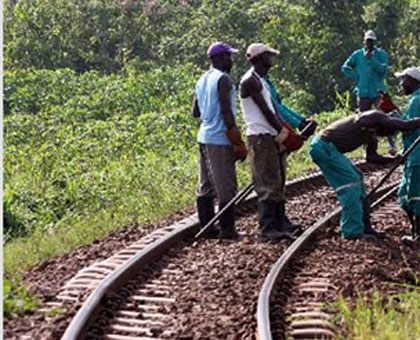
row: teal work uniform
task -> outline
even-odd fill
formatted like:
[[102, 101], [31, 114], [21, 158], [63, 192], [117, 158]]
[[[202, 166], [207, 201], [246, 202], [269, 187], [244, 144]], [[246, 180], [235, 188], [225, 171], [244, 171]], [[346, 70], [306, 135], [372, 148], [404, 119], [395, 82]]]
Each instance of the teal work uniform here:
[[292, 110], [286, 105], [282, 102], [281, 98], [278, 94], [274, 85], [268, 74], [263, 78], [269, 87], [269, 89], [272, 99], [273, 103], [277, 109], [283, 119], [290, 124], [293, 128], [297, 128], [305, 119], [305, 117], [299, 114]]
[[342, 72], [348, 77], [357, 82], [355, 89], [356, 94], [361, 98], [370, 98], [372, 99], [379, 98], [380, 94], [377, 89], [386, 90], [384, 80], [388, 67], [388, 55], [383, 49], [375, 47], [372, 57], [368, 58], [366, 57], [367, 49], [362, 48], [353, 52], [341, 67]]
[[[405, 164], [403, 177], [400, 186], [398, 194], [401, 207], [408, 213], [413, 215], [420, 216], [420, 145], [418, 145], [409, 156]], [[403, 119], [407, 120], [413, 118], [420, 117], [420, 89], [417, 89], [411, 96], [409, 103], [403, 114]], [[403, 145], [404, 151], [409, 148], [412, 143], [420, 136], [420, 129], [403, 132]]]
[[352, 238], [357, 237], [364, 232], [363, 211], [363, 200], [367, 198], [363, 175], [360, 170], [343, 154], [354, 150], [362, 145], [370, 143], [376, 138], [374, 132], [357, 126], [357, 114], [337, 121], [332, 124], [322, 131], [312, 140], [309, 151], [310, 155], [314, 161], [320, 168], [329, 183], [335, 190], [338, 199], [342, 207], [340, 223], [341, 233], [343, 238]]

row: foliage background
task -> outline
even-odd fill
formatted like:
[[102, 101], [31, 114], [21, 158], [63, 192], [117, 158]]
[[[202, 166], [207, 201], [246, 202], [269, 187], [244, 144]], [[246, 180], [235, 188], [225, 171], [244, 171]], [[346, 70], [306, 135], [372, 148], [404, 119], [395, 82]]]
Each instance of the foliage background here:
[[[343, 0], [339, 1], [279, 0], [201, 0], [4, 0], [4, 260], [6, 277], [15, 278], [30, 265], [101, 237], [129, 223], [152, 221], [193, 203], [197, 172], [196, 134], [198, 123], [189, 114], [194, 84], [207, 65], [205, 53], [211, 42], [223, 40], [240, 49], [232, 73], [236, 83], [249, 66], [244, 57], [246, 46], [252, 42], [262, 41], [282, 51], [271, 73], [286, 103], [304, 115], [324, 112], [317, 117], [322, 126], [354, 109], [354, 98], [348, 91], [354, 85], [340, 73], [340, 67], [348, 55], [362, 44], [363, 31], [369, 28], [377, 32], [380, 43], [389, 53], [391, 66], [387, 80], [394, 95], [398, 93], [393, 72], [420, 62], [420, 5], [418, 0]], [[291, 177], [314, 165], [307, 159], [306, 148], [293, 155], [290, 171]], [[248, 163], [238, 166], [240, 185], [246, 184], [250, 177]]]
[[281, 79], [283, 92], [286, 98], [296, 92], [308, 101], [308, 114], [334, 108], [336, 90], [341, 92], [350, 88], [352, 84], [340, 74], [340, 67], [350, 53], [361, 46], [364, 29], [372, 29], [377, 32], [380, 44], [389, 52], [392, 72], [420, 62], [420, 5], [418, 0], [342, 0], [338, 1], [312, 0], [259, 0], [203, 1], [139, 0], [6, 0], [4, 8], [5, 14], [5, 68], [10, 69], [36, 68], [49, 69], [70, 68], [80, 73], [92, 70], [107, 73], [123, 72], [130, 65], [145, 71], [160, 65], [180, 65], [190, 62], [201, 68], [206, 67], [205, 51], [210, 43], [221, 39], [240, 49], [233, 78], [238, 79], [247, 66], [244, 56], [247, 44], [260, 40], [282, 51], [277, 66], [272, 72], [275, 79]]

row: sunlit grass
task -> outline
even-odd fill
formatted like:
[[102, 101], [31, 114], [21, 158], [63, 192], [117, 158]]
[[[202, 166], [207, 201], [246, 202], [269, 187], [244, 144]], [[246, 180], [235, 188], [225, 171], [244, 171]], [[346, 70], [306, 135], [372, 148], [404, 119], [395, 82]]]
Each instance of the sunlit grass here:
[[335, 338], [338, 340], [350, 339], [355, 340], [416, 340], [420, 338], [420, 287], [408, 286], [405, 293], [394, 296], [390, 299], [386, 299], [378, 292], [374, 293], [371, 302], [359, 297], [354, 308], [350, 308], [347, 302], [341, 296], [337, 303], [338, 312], [336, 319], [340, 329], [347, 329], [343, 331]]

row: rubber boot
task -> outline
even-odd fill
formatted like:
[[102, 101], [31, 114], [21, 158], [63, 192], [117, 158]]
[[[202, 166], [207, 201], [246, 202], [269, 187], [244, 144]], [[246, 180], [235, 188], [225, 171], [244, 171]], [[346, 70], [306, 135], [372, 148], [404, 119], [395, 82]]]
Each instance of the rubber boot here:
[[[214, 206], [214, 199], [211, 197], [197, 197], [197, 207], [198, 215], [201, 227], [204, 228], [208, 223], [215, 215]], [[214, 225], [206, 230], [202, 235], [205, 238], [218, 238], [219, 232], [218, 228]]]
[[[235, 207], [236, 206], [232, 205], [220, 216], [219, 223], [220, 227], [220, 231], [218, 235], [220, 239], [228, 239], [237, 240], [240, 238], [240, 234], [236, 231], [235, 226]], [[219, 209], [221, 209], [227, 204], [221, 204]]]
[[281, 221], [281, 223], [285, 230], [293, 234], [297, 233], [302, 231], [302, 227], [300, 224], [292, 223], [289, 219], [286, 214], [285, 204], [285, 200], [281, 201], [277, 204], [277, 211], [278, 217]]
[[267, 239], [273, 239], [292, 238], [291, 234], [285, 230], [284, 226], [282, 222], [282, 216], [277, 213], [278, 202], [265, 201], [263, 202], [258, 202], [259, 220], [260, 225], [262, 228], [262, 238]]
[[411, 231], [412, 235], [411, 236], [405, 235], [407, 236], [403, 236], [402, 240], [405, 244], [412, 245], [418, 243], [420, 243], [420, 215], [417, 215], [409, 214], [409, 217], [411, 225]]
[[363, 215], [364, 231], [363, 233], [367, 235], [372, 235], [376, 237], [377, 238], [382, 238], [384, 237], [386, 233], [384, 232], [378, 231], [372, 228], [370, 214], [371, 213], [369, 199], [368, 201], [367, 197], [362, 198]]

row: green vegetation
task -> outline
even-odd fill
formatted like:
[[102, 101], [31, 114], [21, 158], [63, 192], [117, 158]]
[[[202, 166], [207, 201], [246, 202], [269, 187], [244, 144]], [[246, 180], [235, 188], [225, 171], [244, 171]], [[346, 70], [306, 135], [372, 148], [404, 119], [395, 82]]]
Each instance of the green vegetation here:
[[340, 66], [348, 55], [362, 45], [363, 31], [369, 28], [376, 30], [381, 44], [390, 54], [391, 74], [397, 70], [417, 63], [420, 58], [420, 7], [418, 1], [406, 0], [343, 0], [339, 1], [281, 0], [265, 1], [261, 0], [199, 1], [139, 0], [110, 1], [82, 0], [6, 0], [4, 5], [5, 19], [5, 69], [38, 68], [58, 69], [70, 68], [79, 72], [94, 70], [105, 73], [120, 72], [134, 63], [145, 71], [151, 66], [179, 65], [191, 62], [202, 68], [206, 63], [205, 51], [210, 43], [219, 40], [225, 40], [241, 50], [236, 59], [238, 67], [233, 71], [236, 80], [248, 66], [244, 56], [246, 47], [250, 42], [263, 41], [281, 50], [277, 65], [272, 71], [273, 78], [282, 80], [282, 93], [287, 97], [299, 91], [299, 98], [309, 100], [309, 112], [321, 112], [334, 108], [336, 90], [342, 92], [352, 87], [352, 83], [340, 74]]
[[377, 292], [373, 294], [372, 301], [368, 302], [360, 296], [353, 310], [351, 309], [343, 298], [340, 298], [337, 304], [339, 311], [337, 318], [341, 329], [345, 328], [348, 333], [345, 337], [342, 333], [336, 339], [371, 340], [412, 340], [417, 339], [420, 335], [420, 287], [406, 287], [408, 292], [394, 296], [389, 300], [384, 300], [383, 296]]
[[3, 279], [3, 300], [4, 316], [9, 317], [13, 315], [22, 315], [27, 312], [37, 307], [39, 303], [38, 299], [31, 297], [25, 287], [19, 287], [8, 279]]

